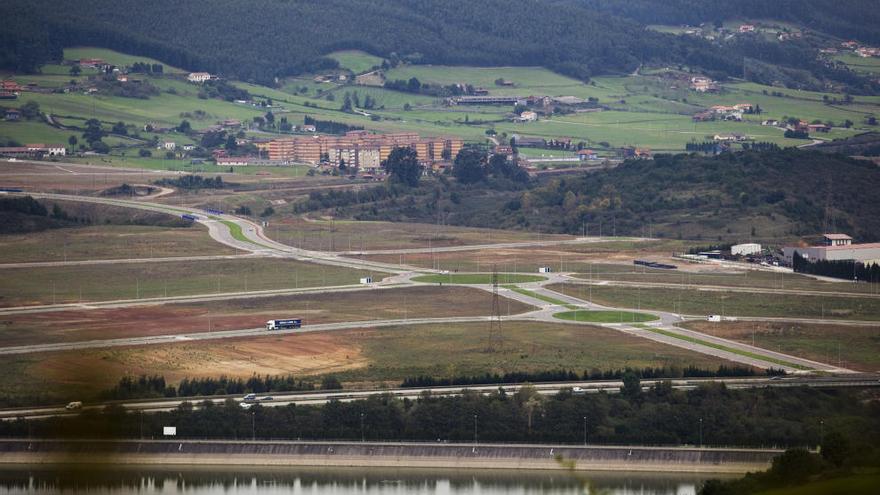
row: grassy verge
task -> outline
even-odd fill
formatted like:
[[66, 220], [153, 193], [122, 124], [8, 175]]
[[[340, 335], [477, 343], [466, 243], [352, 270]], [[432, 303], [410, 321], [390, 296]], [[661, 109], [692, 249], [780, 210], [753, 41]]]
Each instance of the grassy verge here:
[[797, 295], [764, 293], [701, 291], [696, 288], [677, 289], [655, 288], [650, 289], [606, 286], [576, 286], [569, 284], [552, 284], [548, 289], [586, 300], [592, 295], [592, 302], [618, 308], [638, 308], [696, 315], [721, 314], [729, 316], [776, 317], [865, 320], [880, 320], [880, 299], [872, 298]]
[[512, 285], [505, 285], [504, 288], [507, 288], [515, 292], [540, 300], [553, 304], [565, 307], [569, 309], [576, 309], [577, 306], [569, 304], [564, 301], [532, 291]]
[[[429, 283], [471, 284], [492, 284], [492, 274], [487, 273], [457, 274], [449, 273], [451, 274], [445, 274], [427, 275], [415, 277], [412, 280], [416, 282]], [[528, 275], [505, 273], [498, 273], [498, 282], [503, 284], [536, 282], [544, 280], [546, 278], [536, 275]]]
[[633, 322], [637, 323], [657, 320], [657, 317], [649, 314], [623, 311], [593, 311], [581, 310], [579, 311], [572, 311], [556, 313], [552, 316], [559, 319], [571, 321], [598, 323], [626, 323]]
[[271, 249], [269, 246], [256, 242], [250, 239], [244, 235], [241, 225], [231, 221], [227, 220], [220, 220], [220, 222], [229, 228], [230, 233], [234, 239], [261, 247], [267, 249]]
[[880, 324], [871, 326], [859, 326], [776, 321], [743, 321], [714, 323], [705, 321], [691, 321], [682, 326], [687, 329], [755, 346], [826, 363], [838, 363], [843, 367], [869, 372], [880, 370]]
[[641, 328], [663, 335], [686, 341], [692, 343], [709, 347], [750, 358], [773, 363], [801, 370], [810, 370], [811, 368], [789, 362], [771, 357], [734, 348], [720, 344], [661, 329], [647, 326], [641, 326]]

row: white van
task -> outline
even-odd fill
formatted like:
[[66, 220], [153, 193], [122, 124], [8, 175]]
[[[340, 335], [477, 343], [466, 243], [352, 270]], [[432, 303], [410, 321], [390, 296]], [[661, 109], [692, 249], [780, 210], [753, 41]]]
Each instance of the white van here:
[[720, 315], [708, 315], [707, 317], [707, 321], [712, 322], [721, 322], [722, 320], [722, 316]]

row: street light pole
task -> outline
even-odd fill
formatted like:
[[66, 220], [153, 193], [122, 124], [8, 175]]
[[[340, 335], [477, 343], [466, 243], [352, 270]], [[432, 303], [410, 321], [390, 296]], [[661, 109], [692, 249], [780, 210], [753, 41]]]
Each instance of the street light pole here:
[[584, 421], [583, 436], [584, 440], [583, 441], [585, 447], [587, 444], [587, 417], [585, 416], [584, 415], [583, 420]]
[[255, 411], [252, 411], [252, 441], [255, 441]]
[[477, 442], [477, 423], [478, 415], [476, 414], [474, 414], [474, 444], [478, 443]]
[[360, 413], [361, 431], [362, 437], [361, 441], [365, 443], [365, 438], [364, 419], [364, 412]]
[[701, 449], [703, 445], [703, 418], [699, 418], [699, 445]]

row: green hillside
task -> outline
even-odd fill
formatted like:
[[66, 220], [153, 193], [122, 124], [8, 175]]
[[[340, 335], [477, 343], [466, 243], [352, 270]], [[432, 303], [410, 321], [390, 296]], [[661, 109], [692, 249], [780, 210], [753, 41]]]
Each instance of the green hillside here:
[[[865, 0], [847, 0], [845, 8], [830, 0], [786, 1], [781, 9], [762, 7], [756, 0], [698, 2], [681, 0], [667, 5], [657, 1], [617, 2], [574, 0], [486, 0], [478, 3], [461, 0], [379, 0], [368, 2], [329, 0], [321, 2], [262, 0], [192, 0], [187, 2], [120, 0], [8, 0], [0, 5], [0, 17], [13, 20], [0, 42], [0, 67], [34, 70], [46, 62], [57, 60], [63, 48], [73, 46], [100, 46], [156, 59], [187, 70], [204, 70], [252, 82], [272, 83], [275, 78], [343, 67], [359, 73], [385, 61], [390, 67], [401, 63], [480, 66], [541, 66], [583, 81], [596, 75], [629, 73], [643, 65], [687, 66], [719, 78], [738, 77], [769, 83], [778, 80], [789, 86], [820, 88], [833, 81], [855, 93], [876, 92], [879, 84], [861, 73], [820, 61], [815, 46], [805, 40], [782, 43], [760, 37], [721, 36], [713, 41], [649, 30], [646, 26], [662, 21], [679, 24], [687, 19], [716, 21], [730, 18], [738, 6], [755, 16], [780, 15], [785, 20], [838, 33], [850, 33], [871, 40], [877, 15]], [[790, 13], [809, 10], [810, 16]]]

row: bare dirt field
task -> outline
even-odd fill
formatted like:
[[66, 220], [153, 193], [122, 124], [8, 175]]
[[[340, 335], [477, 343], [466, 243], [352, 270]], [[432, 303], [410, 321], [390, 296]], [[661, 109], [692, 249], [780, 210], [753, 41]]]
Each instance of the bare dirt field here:
[[10, 188], [21, 188], [27, 191], [32, 191], [77, 194], [89, 194], [124, 184], [148, 184], [160, 178], [178, 176], [176, 172], [159, 172], [144, 170], [125, 169], [68, 163], [28, 162], [20, 161], [16, 162], [0, 161], [0, 186]]
[[634, 259], [646, 257], [655, 260], [666, 259], [671, 252], [666, 241], [651, 241], [643, 243], [632, 241], [603, 241], [574, 245], [569, 244], [537, 247], [482, 249], [465, 251], [370, 255], [363, 257], [370, 260], [457, 271], [472, 272], [491, 271], [494, 264], [501, 272], [536, 272], [539, 267], [549, 266], [555, 271], [575, 272], [588, 271], [591, 264], [607, 264], [612, 263], [621, 270], [630, 270]]
[[[462, 287], [413, 287], [407, 288], [244, 299], [209, 302], [112, 309], [78, 310], [6, 316], [0, 320], [0, 346], [7, 346], [186, 333], [243, 329], [263, 327], [268, 319], [292, 317], [303, 318], [306, 325], [312, 324], [379, 319], [402, 319], [408, 317], [480, 316], [491, 314], [492, 294], [482, 290]], [[514, 315], [534, 308], [516, 301], [503, 299], [503, 306]]]
[[525, 232], [412, 223], [342, 221], [287, 216], [289, 217], [274, 220], [267, 231], [268, 235], [277, 241], [301, 248], [330, 251], [351, 251], [422, 248], [539, 240], [572, 240], [574, 236], [543, 234]]
[[721, 323], [701, 322], [691, 322], [683, 325], [693, 330], [730, 339], [768, 349], [842, 366], [861, 371], [880, 372], [880, 324], [873, 326], [857, 326], [779, 322], [725, 322]]

